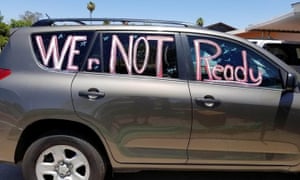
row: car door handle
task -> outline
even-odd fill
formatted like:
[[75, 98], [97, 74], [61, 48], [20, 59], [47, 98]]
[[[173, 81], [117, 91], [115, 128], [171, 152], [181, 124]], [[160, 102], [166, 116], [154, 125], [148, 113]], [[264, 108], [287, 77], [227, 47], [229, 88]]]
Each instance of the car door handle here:
[[195, 101], [197, 105], [202, 106], [208, 108], [214, 108], [220, 105], [221, 103], [220, 101], [215, 99], [214, 97], [210, 95], [206, 95], [205, 97], [201, 98], [195, 98]]
[[97, 100], [105, 96], [105, 93], [95, 88], [91, 88], [86, 91], [79, 91], [79, 96], [85, 98], [86, 98], [90, 100]]

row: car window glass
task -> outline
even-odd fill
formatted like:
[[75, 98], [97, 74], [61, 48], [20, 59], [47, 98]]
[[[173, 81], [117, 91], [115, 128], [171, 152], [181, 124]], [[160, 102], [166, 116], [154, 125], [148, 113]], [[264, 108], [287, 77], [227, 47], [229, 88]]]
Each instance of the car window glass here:
[[75, 72], [80, 70], [86, 55], [92, 36], [92, 32], [56, 32], [52, 33], [47, 33], [33, 34], [32, 37], [33, 48], [38, 61], [41, 65], [49, 69], [57, 70], [62, 71], [75, 71]]
[[95, 51], [100, 47], [94, 47], [92, 51], [94, 55], [90, 55], [91, 60], [87, 61], [90, 66], [86, 65], [86, 70], [94, 72], [104, 72], [114, 74], [143, 75], [161, 77], [177, 78], [178, 77], [176, 48], [174, 35], [143, 34], [135, 33], [137, 34], [125, 33], [104, 33], [100, 39], [101, 43], [96, 44], [95, 46], [102, 44], [103, 48], [102, 47], [101, 71], [94, 67], [93, 66], [99, 62], [95, 56], [101, 56]]
[[261, 56], [249, 49], [238, 44], [232, 42], [219, 39], [205, 37], [189, 36], [188, 38], [190, 47], [190, 51], [192, 59], [194, 70], [196, 80], [227, 84], [256, 87], [282, 88], [282, 82], [279, 69], [277, 68]]
[[104, 70], [103, 71], [104, 66], [102, 66], [103, 62], [101, 62], [101, 53], [100, 36], [98, 33], [96, 40], [93, 45], [91, 50], [88, 56], [87, 60], [84, 65], [84, 71], [93, 72], [103, 72]]

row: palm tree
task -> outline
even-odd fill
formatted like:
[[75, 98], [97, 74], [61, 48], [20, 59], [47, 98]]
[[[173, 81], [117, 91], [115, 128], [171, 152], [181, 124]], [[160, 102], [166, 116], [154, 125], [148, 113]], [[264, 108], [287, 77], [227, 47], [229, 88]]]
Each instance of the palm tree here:
[[92, 14], [96, 7], [95, 3], [91, 1], [87, 4], [87, 9], [89, 10], [90, 14], [90, 19], [92, 19]]
[[108, 20], [104, 20], [103, 23], [103, 25], [109, 25], [110, 23], [110, 21]]
[[203, 27], [204, 23], [204, 21], [202, 17], [201, 17], [197, 19], [196, 24], [201, 27]]

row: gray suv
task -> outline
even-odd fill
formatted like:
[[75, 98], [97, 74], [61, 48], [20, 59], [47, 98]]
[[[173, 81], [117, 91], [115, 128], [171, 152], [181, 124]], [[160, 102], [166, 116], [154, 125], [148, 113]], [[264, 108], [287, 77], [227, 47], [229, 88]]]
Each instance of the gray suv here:
[[11, 35], [10, 40], [0, 56], [0, 160], [21, 163], [25, 180], [102, 180], [113, 172], [134, 172], [144, 170], [200, 170], [273, 171], [300, 172], [300, 113], [299, 74], [275, 56], [248, 41], [233, 36], [195, 27], [178, 22], [130, 19], [46, 19], [38, 22], [31, 27], [18, 29]]

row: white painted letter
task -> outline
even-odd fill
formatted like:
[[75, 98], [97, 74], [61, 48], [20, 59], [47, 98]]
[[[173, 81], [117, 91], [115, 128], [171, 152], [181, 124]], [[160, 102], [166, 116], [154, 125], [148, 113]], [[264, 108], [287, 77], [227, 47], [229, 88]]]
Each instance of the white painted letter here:
[[112, 35], [112, 43], [110, 57], [110, 73], [116, 73], [115, 70], [116, 63], [117, 59], [117, 50], [119, 49], [123, 59], [125, 63], [128, 74], [132, 75], [132, 57], [133, 37], [134, 39], [133, 35], [130, 35], [129, 38], [128, 55], [126, 52], [124, 47], [122, 43], [117, 35]]
[[147, 39], [150, 40], [155, 40], [157, 41], [157, 45], [156, 60], [156, 76], [159, 77], [163, 77], [163, 66], [162, 62], [163, 56], [163, 43], [166, 42], [173, 42], [174, 40], [174, 38], [169, 36], [147, 36]]

